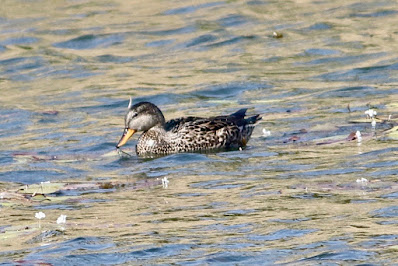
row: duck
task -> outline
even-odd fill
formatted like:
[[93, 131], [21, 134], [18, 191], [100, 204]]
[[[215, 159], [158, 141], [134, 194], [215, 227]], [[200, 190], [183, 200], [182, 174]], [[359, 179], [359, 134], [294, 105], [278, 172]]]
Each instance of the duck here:
[[125, 127], [122, 136], [116, 146], [118, 150], [137, 132], [142, 132], [136, 145], [136, 152], [138, 156], [153, 155], [165, 155], [174, 153], [193, 152], [205, 152], [224, 149], [237, 149], [244, 148], [249, 140], [256, 124], [262, 117], [258, 114], [245, 118], [246, 114], [247, 108], [241, 109], [234, 113], [229, 115], [211, 117], [207, 118], [190, 116], [173, 119], [166, 122], [165, 118], [162, 112], [155, 104], [148, 102], [140, 102], [133, 105], [131, 97], [125, 117]]

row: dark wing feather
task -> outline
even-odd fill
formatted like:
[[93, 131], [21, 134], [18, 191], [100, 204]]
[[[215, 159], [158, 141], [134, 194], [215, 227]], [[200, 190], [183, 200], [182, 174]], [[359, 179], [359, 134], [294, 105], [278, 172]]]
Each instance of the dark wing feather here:
[[231, 116], [241, 119], [243, 119], [244, 118], [246, 114], [247, 108], [242, 108], [244, 109], [241, 109], [234, 113], [229, 116]]
[[191, 117], [185, 117], [174, 119], [172, 119], [166, 122], [165, 126], [165, 130], [168, 131], [170, 131], [174, 133], [178, 132], [186, 123], [190, 123], [197, 120], [201, 120], [204, 119], [199, 117], [195, 117], [189, 116]]

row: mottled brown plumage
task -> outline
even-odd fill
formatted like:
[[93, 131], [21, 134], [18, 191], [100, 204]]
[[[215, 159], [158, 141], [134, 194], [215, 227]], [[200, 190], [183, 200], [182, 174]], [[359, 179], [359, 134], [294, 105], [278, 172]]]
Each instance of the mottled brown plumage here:
[[137, 131], [143, 131], [136, 146], [136, 151], [138, 155], [155, 154], [164, 154], [184, 152], [200, 152], [218, 149], [223, 149], [244, 147], [249, 139], [256, 123], [261, 117], [257, 115], [245, 118], [246, 109], [242, 109], [228, 116], [219, 116], [207, 118], [195, 117], [186, 117], [174, 119], [166, 122], [162, 113], [156, 105], [148, 102], [141, 102], [132, 106], [131, 101], [125, 119], [125, 131], [117, 146], [117, 148], [125, 144], [130, 137]]

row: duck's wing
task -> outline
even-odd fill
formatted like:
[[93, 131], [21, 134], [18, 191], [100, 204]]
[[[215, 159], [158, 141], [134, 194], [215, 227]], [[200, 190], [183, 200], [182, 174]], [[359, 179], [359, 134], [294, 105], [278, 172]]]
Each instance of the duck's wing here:
[[166, 122], [165, 126], [165, 130], [173, 133], [177, 133], [180, 129], [185, 127], [187, 123], [188, 124], [189, 124], [195, 121], [201, 120], [204, 118], [196, 117], [189, 116], [191, 117], [181, 117], [183, 118], [172, 119]]
[[236, 124], [239, 128], [240, 127], [252, 124], [254, 125], [257, 122], [263, 118], [258, 114], [255, 115], [247, 118], [245, 118], [246, 114], [247, 108], [243, 108], [245, 109], [241, 109], [234, 113], [227, 116], [218, 116], [210, 119], [221, 120], [225, 121], [227, 122]]
[[238, 142], [240, 146], [245, 146], [249, 140], [254, 129], [255, 125], [258, 121], [263, 118], [258, 114], [245, 118], [246, 114], [247, 108], [239, 110], [236, 112], [228, 116], [221, 116], [213, 118], [217, 121], [222, 121], [227, 123], [229, 128], [236, 129], [230, 126], [238, 127], [237, 128], [239, 132], [235, 140], [235, 134], [232, 134], [233, 138], [232, 141], [236, 141]]
[[177, 133], [183, 131], [194, 131], [201, 132], [214, 131], [228, 126], [232, 126], [236, 125], [235, 121], [227, 116], [218, 116], [216, 117], [205, 118], [199, 117], [184, 117], [170, 120], [166, 122], [165, 126], [165, 130], [173, 133]]
[[248, 142], [251, 136], [254, 129], [255, 125], [258, 121], [262, 119], [262, 117], [258, 114], [245, 118], [246, 113], [247, 109], [241, 109], [236, 112], [230, 115], [229, 118], [233, 120], [239, 128], [240, 130], [242, 141], [244, 144]]
[[188, 116], [190, 117], [185, 117], [169, 120], [165, 125], [165, 131], [177, 132], [181, 129], [190, 126], [196, 127], [195, 126], [209, 127], [210, 130], [216, 130], [226, 126], [230, 126], [235, 125], [239, 127], [254, 124], [263, 118], [259, 114], [246, 118], [245, 117], [247, 108], [243, 108], [245, 109], [241, 109], [234, 113], [226, 116], [218, 116], [207, 118]]
[[175, 119], [168, 121], [165, 126], [165, 130], [171, 133], [175, 133], [182, 142], [187, 143], [188, 146], [196, 146], [201, 145], [205, 148], [216, 148], [236, 146], [244, 146], [250, 137], [256, 122], [262, 118], [258, 115], [256, 115], [245, 119], [245, 114], [247, 109], [242, 109], [228, 116], [219, 116], [207, 118], [195, 117], [187, 117]]
[[181, 151], [197, 151], [221, 148], [226, 148], [234, 146], [241, 146], [240, 135], [240, 129], [236, 124], [229, 121], [224, 117], [203, 118], [195, 117], [191, 117], [187, 118], [183, 118], [174, 120], [172, 122], [168, 122], [170, 138], [174, 141]]

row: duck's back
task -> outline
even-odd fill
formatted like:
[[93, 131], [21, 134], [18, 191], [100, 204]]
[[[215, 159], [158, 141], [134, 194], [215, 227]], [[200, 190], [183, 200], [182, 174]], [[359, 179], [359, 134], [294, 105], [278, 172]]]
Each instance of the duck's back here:
[[163, 154], [183, 152], [190, 152], [205, 151], [217, 149], [223, 149], [244, 147], [249, 139], [256, 123], [261, 117], [257, 115], [247, 118], [245, 118], [246, 109], [242, 109], [237, 112], [228, 116], [220, 116], [207, 118], [195, 117], [187, 117], [175, 119], [168, 121], [163, 128], [158, 128], [150, 129], [141, 136], [137, 145], [137, 154], [149, 153], [156, 154]]

